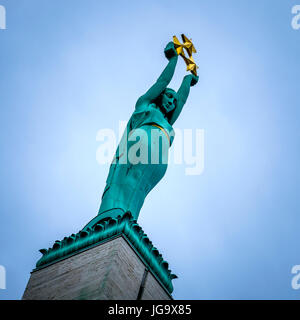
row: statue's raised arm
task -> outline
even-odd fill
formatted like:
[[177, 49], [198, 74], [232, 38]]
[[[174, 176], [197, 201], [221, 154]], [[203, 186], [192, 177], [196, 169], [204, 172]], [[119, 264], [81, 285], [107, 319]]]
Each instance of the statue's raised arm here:
[[174, 44], [173, 42], [169, 42], [164, 51], [166, 57], [169, 61], [167, 65], [153, 86], [143, 95], [137, 100], [136, 107], [137, 110], [143, 105], [146, 103], [150, 104], [149, 103], [161, 95], [161, 94], [167, 87], [171, 81], [175, 71], [176, 66], [178, 59], [178, 55], [175, 49]]
[[195, 85], [198, 81], [199, 77], [192, 74], [189, 74], [184, 77], [181, 85], [178, 91], [177, 92], [177, 102], [176, 107], [173, 112], [171, 116], [169, 118], [169, 122], [172, 126], [174, 124], [182, 110], [184, 105], [186, 102], [189, 95], [190, 89], [190, 87]]

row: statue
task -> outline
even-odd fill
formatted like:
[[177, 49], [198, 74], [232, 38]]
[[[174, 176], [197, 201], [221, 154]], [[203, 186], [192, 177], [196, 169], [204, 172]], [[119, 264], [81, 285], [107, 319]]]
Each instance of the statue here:
[[[110, 167], [98, 215], [94, 218], [82, 229], [78, 233], [65, 237], [61, 240], [56, 240], [52, 247], [40, 250], [42, 257], [37, 261], [35, 271], [37, 271], [62, 260], [72, 257], [76, 254], [95, 247], [119, 237], [124, 237], [137, 255], [141, 258], [144, 265], [160, 282], [170, 295], [173, 290], [172, 280], [178, 277], [170, 271], [168, 264], [138, 224], [137, 220], [142, 206], [147, 195], [163, 177], [167, 169], [169, 151], [174, 139], [173, 125], [179, 116], [190, 92], [190, 87], [198, 83], [197, 66], [191, 54], [196, 51], [191, 41], [182, 34], [183, 43], [173, 36], [173, 41], [168, 44], [164, 51], [168, 64], [154, 85], [136, 101], [135, 109], [128, 122]], [[185, 76], [178, 91], [167, 88], [174, 74], [179, 55], [183, 58], [191, 74]], [[104, 262], [98, 260], [94, 262], [101, 268], [107, 268]], [[85, 289], [80, 289], [79, 298], [84, 296]], [[108, 272], [104, 274], [104, 282], [106, 282]], [[128, 272], [136, 272], [133, 267]], [[117, 270], [121, 265], [115, 264]], [[96, 294], [94, 288], [92, 287], [93, 294]], [[92, 264], [92, 270], [96, 265]], [[90, 288], [88, 283], [86, 288]]]
[[[174, 42], [169, 42], [164, 51], [168, 63], [159, 78], [149, 90], [137, 100], [134, 111], [127, 125], [110, 167], [98, 215], [85, 226], [84, 230], [91, 228], [101, 221], [122, 216], [129, 211], [136, 221], [142, 206], [147, 195], [163, 177], [167, 169], [168, 159], [168, 153], [174, 139], [174, 131], [172, 127], [179, 116], [188, 97], [191, 87], [198, 83], [197, 68], [191, 53], [196, 51], [191, 41], [182, 35], [183, 43], [182, 45], [174, 35]], [[168, 87], [173, 76], [178, 59], [178, 55], [181, 55], [187, 64], [187, 69], [192, 73], [185, 76], [180, 87], [177, 92]], [[140, 150], [136, 150], [133, 145], [137, 143], [138, 138]], [[184, 56], [183, 47], [188, 53], [189, 57]], [[138, 152], [142, 153], [142, 149], [144, 154], [136, 156]]]

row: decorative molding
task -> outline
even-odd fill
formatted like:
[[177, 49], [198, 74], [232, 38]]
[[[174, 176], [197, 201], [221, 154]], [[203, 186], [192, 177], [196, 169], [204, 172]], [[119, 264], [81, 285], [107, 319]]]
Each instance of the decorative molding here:
[[155, 248], [146, 234], [133, 218], [130, 212], [126, 212], [123, 216], [119, 216], [115, 219], [111, 218], [105, 221], [100, 222], [93, 227], [86, 230], [82, 230], [76, 234], [64, 238], [62, 241], [56, 240], [52, 248], [39, 250], [43, 255], [36, 264], [36, 270], [42, 269], [50, 264], [74, 254], [100, 242], [107, 240], [118, 235], [124, 234], [128, 240], [140, 255], [169, 292], [171, 294], [173, 290], [172, 280], [178, 277], [174, 274], [172, 274], [168, 264], [162, 257], [157, 248]]

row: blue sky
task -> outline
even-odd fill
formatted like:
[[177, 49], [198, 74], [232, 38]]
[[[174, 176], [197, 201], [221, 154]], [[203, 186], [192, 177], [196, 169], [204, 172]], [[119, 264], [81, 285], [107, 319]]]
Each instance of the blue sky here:
[[[0, 290], [0, 299], [20, 299], [39, 255], [38, 249], [51, 247], [53, 242], [80, 230], [97, 212], [109, 167], [96, 162], [97, 132], [104, 128], [118, 129], [119, 120], [128, 120], [138, 97], [152, 85], [167, 63], [162, 51], [174, 34], [184, 33], [193, 39], [198, 52], [195, 58], [199, 66], [199, 84], [192, 89], [186, 105], [174, 128], [204, 129], [205, 138], [204, 171], [200, 176], [185, 176], [185, 165], [170, 165], [165, 177], [149, 195], [140, 214], [139, 223], [179, 277], [174, 282], [174, 299], [300, 299], [300, 292], [291, 288], [292, 266], [300, 264], [299, 237], [299, 181], [299, 140], [299, 78], [300, 32], [291, 28], [291, 8], [300, 2], [296, 0], [268, 0], [258, 1], [234, 0], [178, 1], [156, 0], [148, 1], [0, 0], [7, 13], [7, 30], [0, 30], [0, 99], [1, 149], [0, 264], [7, 269], [7, 290]], [[179, 61], [171, 87], [177, 89], [186, 72], [183, 61]]]

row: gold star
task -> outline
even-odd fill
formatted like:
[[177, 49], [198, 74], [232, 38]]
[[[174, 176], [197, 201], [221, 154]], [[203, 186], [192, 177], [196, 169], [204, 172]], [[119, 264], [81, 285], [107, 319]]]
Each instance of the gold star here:
[[183, 53], [183, 44], [181, 44], [179, 40], [178, 40], [176, 36], [173, 36], [173, 39], [174, 45], [178, 55], [181, 55], [179, 54]]
[[195, 75], [196, 77], [197, 75], [197, 71], [198, 67], [195, 62], [192, 56], [189, 57], [189, 58], [184, 55], [181, 55], [183, 58], [187, 66], [187, 71], [191, 71], [191, 73]]
[[197, 52], [192, 42], [192, 39], [188, 39], [183, 33], [181, 36], [184, 43], [183, 44], [184, 47], [187, 51], [190, 57], [192, 56], [192, 53], [196, 53]]

